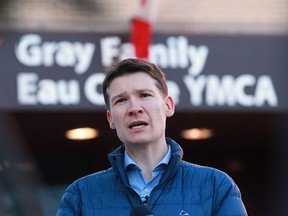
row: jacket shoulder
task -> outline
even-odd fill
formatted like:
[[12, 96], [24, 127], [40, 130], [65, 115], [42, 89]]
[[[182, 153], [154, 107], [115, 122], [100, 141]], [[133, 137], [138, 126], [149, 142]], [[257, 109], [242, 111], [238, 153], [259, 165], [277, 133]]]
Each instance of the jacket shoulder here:
[[211, 181], [215, 183], [213, 184], [218, 183], [232, 182], [234, 183], [233, 179], [226, 173], [218, 169], [206, 166], [203, 166], [191, 163], [184, 161], [182, 161], [181, 164], [181, 171], [185, 173], [187, 177], [189, 177], [198, 180], [203, 183], [203, 181], [205, 182], [209, 182]]
[[97, 190], [102, 190], [106, 188], [108, 191], [110, 187], [111, 189], [112, 179], [116, 178], [115, 177], [115, 172], [112, 170], [114, 169], [109, 168], [109, 169], [93, 173], [80, 178], [76, 180], [70, 185], [69, 185], [67, 189], [68, 191], [73, 188], [82, 191], [88, 190], [92, 190], [92, 188], [94, 192], [97, 192]]
[[101, 205], [101, 200], [109, 203], [108, 196], [102, 196], [105, 194], [110, 194], [114, 193], [116, 189], [114, 188], [116, 184], [114, 183], [115, 179], [115, 173], [110, 167], [109, 169], [101, 171], [91, 174], [87, 175], [76, 180], [71, 184], [67, 188], [62, 196], [61, 201], [60, 207], [57, 212], [57, 215], [82, 215], [85, 208], [85, 211], [92, 208], [90, 206], [96, 205], [96, 207]]
[[186, 188], [190, 188], [194, 191], [198, 191], [199, 196], [202, 201], [212, 199], [213, 207], [215, 213], [217, 212], [226, 213], [231, 211], [231, 209], [234, 209], [234, 212], [238, 212], [240, 216], [241, 215], [246, 215], [245, 208], [242, 202], [240, 190], [232, 178], [226, 173], [220, 170], [210, 167], [198, 165], [182, 161], [181, 164], [181, 175], [186, 177], [184, 182]]

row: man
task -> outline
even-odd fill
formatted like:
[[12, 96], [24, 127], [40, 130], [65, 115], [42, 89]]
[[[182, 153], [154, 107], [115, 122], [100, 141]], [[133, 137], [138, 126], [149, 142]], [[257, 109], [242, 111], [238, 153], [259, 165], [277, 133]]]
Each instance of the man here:
[[175, 105], [173, 99], [168, 93], [165, 75], [157, 66], [144, 60], [136, 59], [127, 59], [117, 63], [108, 70], [102, 86], [105, 102], [108, 108], [107, 113], [107, 118], [110, 128], [116, 130], [117, 134], [123, 145], [108, 155], [112, 167], [107, 170], [89, 175], [77, 180], [71, 185], [67, 189], [61, 200], [61, 205], [57, 213], [59, 215], [127, 215], [138, 206], [144, 206], [150, 209], [154, 215], [194, 215], [198, 216], [205, 215], [247, 215], [238, 187], [228, 175], [218, 170], [189, 163], [182, 160], [183, 153], [181, 147], [172, 139], [165, 137], [166, 118], [173, 116]]

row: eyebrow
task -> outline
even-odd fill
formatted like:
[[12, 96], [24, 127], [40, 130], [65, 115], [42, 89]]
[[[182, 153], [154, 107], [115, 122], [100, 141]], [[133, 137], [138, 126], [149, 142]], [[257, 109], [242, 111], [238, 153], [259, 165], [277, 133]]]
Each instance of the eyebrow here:
[[111, 98], [111, 102], [114, 103], [112, 102], [119, 98], [123, 97], [124, 93], [121, 93], [116, 95], [112, 97]]
[[[124, 92], [120, 93], [115, 95], [116, 96], [111, 97], [111, 102], [114, 103], [112, 102], [119, 98], [124, 97], [126, 93]], [[136, 89], [137, 94], [138, 93], [142, 93], [146, 92], [150, 93], [154, 93], [154, 91], [150, 89], [145, 88], [143, 89]]]

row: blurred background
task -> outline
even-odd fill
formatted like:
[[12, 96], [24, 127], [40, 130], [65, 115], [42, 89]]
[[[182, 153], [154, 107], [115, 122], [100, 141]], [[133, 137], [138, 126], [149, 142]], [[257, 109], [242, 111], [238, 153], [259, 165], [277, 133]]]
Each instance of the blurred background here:
[[87, 0], [1, 0], [0, 5], [0, 193], [0, 215], [55, 215], [65, 188], [77, 178], [110, 167], [106, 155], [121, 144], [114, 131], [109, 128], [106, 119], [106, 109], [103, 102], [101, 88], [105, 68], [111, 65], [115, 59], [135, 56], [151, 60], [166, 72], [170, 93], [177, 102], [175, 115], [167, 120], [167, 136], [171, 137], [181, 145], [184, 151], [184, 159], [190, 162], [223, 170], [233, 178], [239, 187], [249, 215], [288, 215], [287, 199], [288, 165], [288, 60], [288, 0], [246, 0], [242, 1], [214, 0], [184, 0], [180, 1], [164, 0], [137, 1]]

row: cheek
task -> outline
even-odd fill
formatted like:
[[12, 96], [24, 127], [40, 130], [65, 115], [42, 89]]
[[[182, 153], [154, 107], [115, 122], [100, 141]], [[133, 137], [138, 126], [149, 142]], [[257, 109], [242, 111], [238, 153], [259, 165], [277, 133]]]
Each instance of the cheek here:
[[157, 106], [153, 107], [153, 110], [152, 108], [150, 113], [154, 116], [154, 118], [158, 119], [158, 121], [160, 121], [164, 118], [166, 118], [166, 106], [164, 105], [160, 105], [162, 106]]

